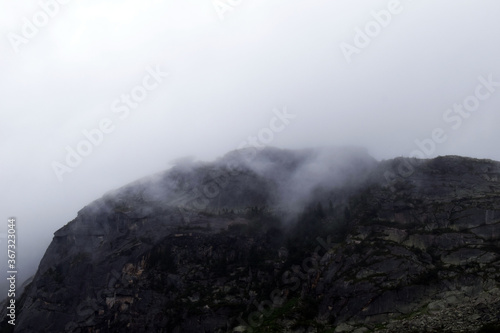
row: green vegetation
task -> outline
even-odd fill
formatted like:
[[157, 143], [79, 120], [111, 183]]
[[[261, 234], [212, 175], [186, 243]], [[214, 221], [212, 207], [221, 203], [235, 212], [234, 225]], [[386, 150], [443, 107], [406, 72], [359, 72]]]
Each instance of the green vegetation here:
[[287, 318], [295, 313], [299, 302], [299, 298], [293, 298], [286, 301], [282, 306], [275, 309], [268, 316], [264, 316], [263, 324], [253, 329], [255, 333], [276, 332], [283, 332], [283, 326], [280, 320]]

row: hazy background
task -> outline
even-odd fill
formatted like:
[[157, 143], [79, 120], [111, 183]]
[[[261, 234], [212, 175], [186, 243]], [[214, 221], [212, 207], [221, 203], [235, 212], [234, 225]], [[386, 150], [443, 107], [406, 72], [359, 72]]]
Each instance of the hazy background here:
[[[488, 99], [455, 131], [443, 119], [444, 111], [475, 92], [479, 75], [500, 81], [499, 0], [399, 1], [403, 11], [348, 63], [340, 48], [342, 42], [353, 44], [357, 27], [363, 29], [373, 18], [370, 12], [387, 9], [389, 1], [319, 0], [242, 0], [220, 18], [211, 0], [73, 1], [63, 6], [37, 34], [15, 52], [9, 39], [9, 32], [22, 35], [23, 17], [31, 18], [41, 10], [38, 1], [0, 1], [0, 186], [0, 232], [6, 231], [7, 217], [17, 216], [19, 278], [25, 279], [31, 275], [51, 240], [53, 232], [75, 217], [78, 210], [107, 191], [139, 178], [167, 168], [173, 159], [188, 155], [204, 160], [211, 160], [235, 148], [249, 136], [258, 134], [274, 116], [272, 109], [285, 107], [297, 117], [281, 132], [276, 133], [271, 145], [284, 148], [347, 144], [364, 146], [377, 160], [408, 154], [417, 148], [414, 141], [429, 138], [434, 128], [443, 128], [448, 138], [431, 156], [455, 154], [500, 160], [499, 141], [500, 89]], [[110, 118], [116, 127], [72, 173], [66, 173], [60, 183], [52, 169], [52, 161], [64, 162], [66, 145], [74, 148], [84, 137], [81, 131], [95, 129], [103, 118]], [[169, 72], [169, 77], [122, 121], [111, 109], [111, 103], [142, 82], [147, 66]], [[0, 272], [7, 268], [1, 261]]]

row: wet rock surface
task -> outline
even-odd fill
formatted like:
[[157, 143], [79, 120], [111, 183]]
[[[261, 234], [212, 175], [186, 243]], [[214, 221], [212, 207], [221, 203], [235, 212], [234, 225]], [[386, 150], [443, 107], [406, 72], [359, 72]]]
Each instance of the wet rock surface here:
[[[451, 156], [422, 161], [398, 159], [376, 163], [357, 151], [347, 162], [330, 164], [327, 173], [344, 168], [343, 177], [310, 186], [307, 199], [298, 206], [297, 196], [291, 197], [294, 207], [284, 206], [283, 193], [294, 188], [290, 183], [308, 175], [300, 166], [310, 163], [310, 155], [270, 150], [257, 156], [258, 168], [238, 160], [230, 165], [227, 156], [217, 163], [193, 166], [188, 170], [174, 169], [109, 193], [81, 210], [76, 218], [56, 232], [33, 280], [27, 287], [19, 303], [16, 332], [476, 332], [487, 325], [500, 323], [500, 164], [489, 160], [476, 160]], [[13, 328], [3, 322], [2, 331]], [[349, 163], [357, 165], [355, 169], [346, 167]]]

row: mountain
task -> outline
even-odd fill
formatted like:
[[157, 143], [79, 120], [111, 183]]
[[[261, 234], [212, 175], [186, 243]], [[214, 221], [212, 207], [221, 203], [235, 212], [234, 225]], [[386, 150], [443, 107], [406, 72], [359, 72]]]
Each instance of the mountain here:
[[[107, 193], [78, 212], [77, 217], [57, 231], [39, 266], [37, 273], [18, 301], [15, 332], [419, 332], [494, 332], [500, 320], [500, 162], [448, 156], [425, 160], [399, 158], [378, 163], [361, 148], [326, 148], [287, 150], [273, 148], [236, 150], [211, 163], [184, 161], [168, 170]], [[0, 327], [5, 333], [14, 329], [5, 320]]]

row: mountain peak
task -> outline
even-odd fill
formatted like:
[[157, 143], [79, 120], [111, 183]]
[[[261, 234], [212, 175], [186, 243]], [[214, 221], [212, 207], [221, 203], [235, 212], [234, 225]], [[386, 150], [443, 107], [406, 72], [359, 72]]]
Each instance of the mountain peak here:
[[377, 163], [363, 149], [324, 147], [315, 149], [288, 150], [273, 148], [251, 151], [247, 149], [231, 152], [214, 162], [180, 164], [156, 175], [142, 179], [109, 193], [82, 209], [74, 220], [56, 232], [35, 276], [19, 301], [17, 332], [49, 331], [54, 332], [213, 332], [290, 331], [292, 326], [303, 331], [346, 331], [401, 332], [412, 326], [415, 330], [478, 331], [484, 324], [494, 324], [500, 313], [498, 304], [500, 273], [500, 163], [453, 156], [424, 160], [401, 158]]

